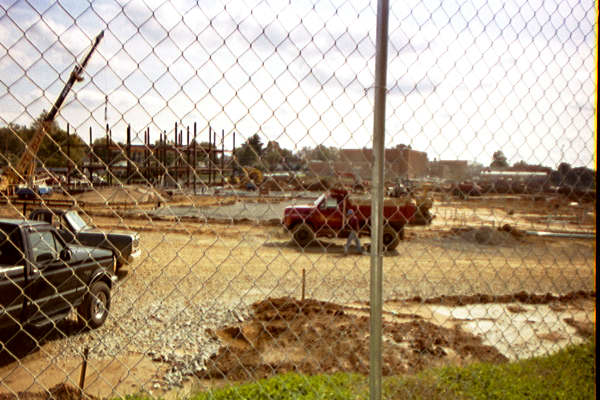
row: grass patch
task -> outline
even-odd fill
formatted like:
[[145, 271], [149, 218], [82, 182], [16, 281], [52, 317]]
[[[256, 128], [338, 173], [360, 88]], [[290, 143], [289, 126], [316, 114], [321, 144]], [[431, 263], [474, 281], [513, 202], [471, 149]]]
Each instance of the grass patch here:
[[[448, 367], [427, 370], [415, 375], [383, 378], [383, 399], [425, 399], [429, 400], [490, 399], [526, 400], [535, 399], [596, 399], [596, 374], [595, 340], [587, 343], [571, 346], [551, 355], [499, 365], [484, 363], [473, 364], [466, 367]], [[318, 399], [337, 400], [360, 400], [369, 398], [369, 378], [361, 375], [344, 373], [311, 376], [295, 373], [288, 373], [262, 380], [198, 393], [190, 398], [194, 400], [243, 400], [247, 399], [266, 400], [314, 400]], [[128, 399], [142, 399], [142, 396], [128, 396]]]
[[360, 393], [366, 393], [368, 399], [368, 387], [365, 387], [365, 377], [361, 375], [341, 373], [330, 375], [321, 375], [309, 376], [296, 373], [287, 373], [252, 383], [228, 387], [196, 395], [192, 400], [243, 400], [247, 399], [266, 400], [287, 400], [291, 399], [314, 400], [318, 399], [341, 400], [364, 398]]
[[504, 365], [477, 364], [462, 368], [446, 368], [440, 371], [436, 385], [440, 387], [445, 387], [455, 398], [484, 399], [595, 399], [596, 388], [595, 381], [596, 372], [595, 341], [580, 345], [566, 348], [551, 356], [534, 358]]

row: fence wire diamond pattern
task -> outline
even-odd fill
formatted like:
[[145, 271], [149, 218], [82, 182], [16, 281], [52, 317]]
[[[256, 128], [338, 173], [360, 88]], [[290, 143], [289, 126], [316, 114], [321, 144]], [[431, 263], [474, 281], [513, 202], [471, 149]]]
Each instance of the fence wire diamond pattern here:
[[140, 1], [48, 2], [0, 0], [0, 398], [26, 397], [34, 392], [65, 398], [83, 388], [87, 396], [116, 398], [141, 392], [154, 397], [189, 394], [293, 372], [307, 375], [343, 372], [369, 375], [369, 276], [371, 245], [372, 173], [377, 162], [384, 166], [383, 267], [383, 376], [403, 375], [436, 366], [484, 362], [504, 363], [552, 353], [595, 335], [595, 314], [597, 10], [590, 1], [411, 1], [390, 4], [384, 161], [372, 154], [377, 3], [361, 1], [248, 2]]

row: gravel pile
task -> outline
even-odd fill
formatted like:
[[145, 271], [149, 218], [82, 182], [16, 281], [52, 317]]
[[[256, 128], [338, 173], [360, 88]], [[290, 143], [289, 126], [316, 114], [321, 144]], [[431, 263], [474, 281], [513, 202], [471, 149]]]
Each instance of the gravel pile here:
[[[57, 358], [81, 357], [85, 347], [89, 347], [89, 358], [93, 359], [122, 357], [128, 355], [144, 355], [156, 362], [168, 365], [166, 373], [156, 376], [152, 383], [152, 389], [168, 390], [175, 387], [180, 387], [184, 381], [193, 375], [204, 370], [206, 360], [218, 351], [220, 344], [209, 332], [220, 327], [238, 323], [248, 318], [248, 310], [244, 308], [233, 308], [229, 305], [214, 302], [210, 303], [189, 305], [180, 297], [168, 301], [166, 300], [132, 306], [124, 300], [124, 295], [114, 299], [109, 318], [101, 328], [78, 335], [68, 332], [67, 337], [56, 342]], [[157, 365], [157, 370], [165, 370]]]

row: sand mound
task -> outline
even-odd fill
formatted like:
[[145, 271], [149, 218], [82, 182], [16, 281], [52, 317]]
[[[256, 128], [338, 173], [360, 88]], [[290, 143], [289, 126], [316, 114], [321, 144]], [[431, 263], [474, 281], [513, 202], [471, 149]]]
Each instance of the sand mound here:
[[477, 228], [470, 227], [460, 228], [454, 228], [450, 230], [451, 235], [466, 241], [479, 244], [493, 246], [505, 245], [518, 243], [523, 237], [523, 233], [508, 225], [504, 225], [503, 227], [497, 229], [485, 226]]

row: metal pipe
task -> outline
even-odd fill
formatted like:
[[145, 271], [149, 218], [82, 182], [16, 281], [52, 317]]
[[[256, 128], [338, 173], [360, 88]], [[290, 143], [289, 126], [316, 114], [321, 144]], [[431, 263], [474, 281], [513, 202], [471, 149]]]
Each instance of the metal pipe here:
[[371, 229], [370, 304], [370, 348], [369, 387], [371, 400], [380, 400], [382, 396], [382, 281], [383, 245], [382, 240], [384, 219], [383, 218], [384, 147], [385, 141], [385, 113], [387, 70], [388, 24], [389, 12], [389, 0], [378, 0], [377, 19], [376, 52], [374, 105], [373, 145], [372, 198]]
[[552, 237], [567, 238], [590, 239], [595, 239], [597, 234], [585, 233], [563, 232], [558, 232], [536, 231], [525, 231], [526, 234], [535, 236]]

